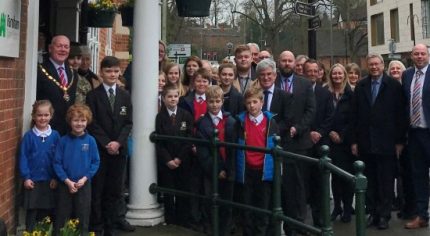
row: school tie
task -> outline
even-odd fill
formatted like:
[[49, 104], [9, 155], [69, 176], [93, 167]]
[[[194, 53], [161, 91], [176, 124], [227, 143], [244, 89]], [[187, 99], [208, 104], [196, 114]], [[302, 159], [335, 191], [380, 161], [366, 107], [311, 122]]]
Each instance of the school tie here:
[[423, 72], [420, 70], [416, 71], [415, 82], [413, 89], [412, 98], [412, 102], [411, 106], [412, 110], [411, 115], [411, 125], [415, 127], [418, 127], [421, 122], [420, 123], [421, 119], [420, 109], [422, 104], [420, 92], [421, 92], [423, 79]]
[[372, 96], [372, 105], [373, 105], [376, 99], [378, 93], [378, 89], [377, 87], [379, 83], [379, 81], [375, 80], [373, 81], [372, 82], [371, 94]]
[[109, 88], [108, 90], [109, 94], [109, 101], [112, 111], [114, 110], [115, 98], [115, 96], [113, 88]]
[[172, 113], [170, 117], [171, 123], [173, 125], [177, 124], [176, 123], [176, 117], [175, 113]]
[[64, 73], [64, 67], [60, 66], [57, 70], [58, 70], [59, 78], [60, 78], [60, 82], [63, 87], [66, 87], [68, 82], [67, 81], [67, 80]]
[[204, 100], [203, 97], [199, 96], [198, 98], [198, 102], [199, 104], [203, 103]]
[[264, 102], [262, 110], [264, 111], [268, 111], [268, 102], [270, 91], [266, 90], [264, 92], [263, 90], [264, 96]]

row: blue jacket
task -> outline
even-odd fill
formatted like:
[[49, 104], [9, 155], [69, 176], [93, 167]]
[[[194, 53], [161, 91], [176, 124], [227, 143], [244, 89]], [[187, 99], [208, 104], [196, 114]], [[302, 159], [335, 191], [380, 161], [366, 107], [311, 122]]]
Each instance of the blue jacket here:
[[[267, 111], [263, 112], [264, 116], [268, 119], [267, 126], [266, 148], [274, 148], [275, 146], [274, 138], [278, 133], [278, 127], [275, 120], [273, 119], [274, 115]], [[245, 181], [246, 157], [245, 150], [238, 149], [236, 153], [237, 153], [236, 158], [236, 181], [240, 183], [244, 183]], [[262, 181], [272, 181], [273, 177], [273, 173], [274, 165], [273, 158], [271, 154], [265, 154], [264, 158], [263, 173], [263, 177]], [[238, 117], [240, 124], [238, 135], [238, 144], [245, 145], [245, 137], [244, 133], [245, 127], [245, 119], [249, 112], [242, 112]]]

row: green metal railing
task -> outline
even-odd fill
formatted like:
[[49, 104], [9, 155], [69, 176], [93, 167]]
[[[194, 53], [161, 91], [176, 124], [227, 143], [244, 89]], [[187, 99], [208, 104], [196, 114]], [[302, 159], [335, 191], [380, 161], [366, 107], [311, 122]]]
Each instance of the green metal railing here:
[[[321, 147], [322, 157], [318, 159], [285, 151], [279, 146], [280, 138], [276, 137], [276, 147], [271, 149], [251, 146], [241, 145], [234, 143], [220, 142], [217, 135], [218, 131], [215, 130], [213, 137], [209, 140], [176, 136], [160, 135], [153, 132], [150, 136], [150, 141], [155, 142], [165, 140], [192, 143], [198, 145], [204, 145], [209, 146], [212, 152], [213, 161], [212, 176], [212, 196], [207, 196], [158, 186], [154, 183], [150, 186], [149, 190], [152, 194], [159, 193], [163, 193], [202, 199], [212, 202], [212, 232], [214, 236], [219, 236], [219, 204], [227, 205], [232, 207], [251, 211], [270, 216], [272, 221], [276, 224], [274, 231], [276, 235], [281, 235], [281, 223], [283, 221], [290, 226], [303, 232], [307, 232], [315, 235], [328, 236], [334, 235], [332, 224], [330, 217], [330, 172], [345, 179], [355, 186], [355, 194], [356, 236], [365, 236], [366, 221], [365, 220], [365, 196], [367, 185], [367, 178], [363, 175], [364, 167], [364, 163], [360, 161], [354, 162], [355, 176], [349, 173], [332, 164], [331, 160], [328, 156], [329, 152], [328, 146]], [[272, 193], [272, 210], [263, 209], [252, 206], [226, 200], [219, 198], [218, 185], [218, 155], [217, 151], [220, 146], [272, 154], [274, 161], [274, 171]], [[311, 165], [318, 165], [321, 170], [322, 176], [321, 216], [322, 222], [322, 227], [318, 228], [288, 217], [283, 214], [281, 203], [281, 172], [282, 160], [285, 158], [290, 158], [299, 161], [303, 161]]]

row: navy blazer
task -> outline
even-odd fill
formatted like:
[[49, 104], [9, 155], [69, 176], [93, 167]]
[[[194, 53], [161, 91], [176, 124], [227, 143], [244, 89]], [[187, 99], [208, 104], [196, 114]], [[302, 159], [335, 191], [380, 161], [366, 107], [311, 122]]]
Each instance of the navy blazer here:
[[395, 144], [405, 144], [405, 136], [407, 125], [407, 118], [405, 110], [405, 99], [401, 85], [398, 81], [390, 77], [384, 73], [376, 100], [372, 106], [371, 102], [371, 78], [368, 76], [360, 81], [355, 88], [354, 93], [352, 107], [352, 115], [351, 119], [353, 132], [351, 138], [352, 144], [358, 144], [358, 150], [360, 154], [395, 155]]
[[127, 151], [127, 142], [132, 126], [132, 108], [131, 99], [129, 93], [123, 89], [116, 85], [114, 110], [112, 111], [107, 93], [103, 85], [101, 85], [87, 94], [86, 101], [93, 114], [93, 120], [88, 127], [90, 134], [94, 136], [97, 142], [101, 154], [109, 155], [105, 147], [110, 141], [118, 141], [121, 145], [120, 150], [120, 154], [125, 155]]
[[[430, 126], [430, 66], [429, 66], [426, 72], [424, 79], [423, 89], [422, 96], [422, 103], [424, 115], [425, 116], [428, 127]], [[410, 118], [410, 112], [411, 86], [414, 74], [415, 74], [415, 67], [411, 67], [409, 68], [403, 72], [402, 77], [402, 85], [404, 93], [406, 97], [406, 104], [408, 117]]]
[[321, 84], [317, 83], [314, 90], [316, 101], [316, 113], [315, 118], [311, 126], [311, 131], [315, 131], [321, 134], [322, 137], [318, 143], [318, 145], [324, 145], [328, 144], [328, 135], [331, 124], [333, 119], [334, 111], [334, 106], [332, 100], [332, 96], [330, 92], [329, 92], [327, 88], [321, 86]]

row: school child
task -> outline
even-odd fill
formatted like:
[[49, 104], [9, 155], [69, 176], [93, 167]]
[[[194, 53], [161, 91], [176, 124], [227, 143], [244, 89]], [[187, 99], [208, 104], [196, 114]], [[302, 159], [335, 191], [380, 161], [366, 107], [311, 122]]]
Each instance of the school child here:
[[164, 72], [163, 71], [159, 71], [158, 84], [158, 111], [160, 111], [163, 102], [162, 101], [162, 95], [161, 95], [164, 88], [166, 84], [166, 76]]
[[58, 185], [56, 213], [56, 218], [54, 226], [54, 231], [57, 236], [60, 229], [64, 226], [65, 222], [71, 218], [73, 212], [76, 218], [79, 219], [79, 229], [82, 235], [87, 235], [88, 231], [91, 200], [91, 180], [98, 170], [100, 159], [95, 139], [86, 132], [87, 123], [91, 123], [92, 117], [91, 111], [86, 105], [80, 104], [74, 104], [68, 110], [66, 116], [66, 120], [71, 128], [71, 132], [62, 137], [57, 146], [53, 166], [55, 172], [58, 178], [62, 182]]
[[244, 106], [242, 94], [232, 85], [236, 77], [236, 68], [234, 64], [230, 63], [224, 63], [219, 66], [218, 71], [220, 87], [223, 89], [224, 95], [223, 110], [228, 112], [234, 117], [244, 110]]
[[[236, 124], [236, 120], [227, 112], [222, 112], [224, 94], [221, 87], [215, 85], [208, 88], [206, 96], [208, 107], [206, 114], [197, 121], [196, 128], [196, 137], [209, 140], [213, 137], [214, 130], [218, 129], [218, 140], [232, 143], [236, 143], [237, 139]], [[233, 199], [234, 174], [235, 148], [220, 147], [218, 150], [218, 168], [219, 190], [219, 194], [222, 199], [229, 200]], [[211, 195], [213, 186], [212, 181], [212, 174], [213, 158], [210, 146], [197, 145], [197, 158], [203, 172], [203, 183], [205, 195]], [[232, 210], [230, 206], [221, 205], [219, 215], [220, 235], [230, 235]], [[211, 210], [210, 203], [206, 201], [204, 225], [209, 228], [211, 220], [210, 214]], [[208, 232], [212, 229], [210, 228], [206, 231]]]
[[52, 168], [52, 160], [54, 156], [56, 146], [60, 138], [59, 133], [51, 128], [49, 123], [54, 113], [53, 105], [47, 100], [40, 100], [33, 103], [32, 116], [32, 129], [26, 132], [21, 142], [19, 158], [19, 166], [20, 174], [24, 181], [24, 201], [23, 206], [26, 211], [26, 231], [32, 232], [37, 222], [50, 215], [52, 209], [55, 205], [53, 188], [56, 188], [57, 183], [55, 174]]
[[206, 113], [207, 105], [206, 98], [205, 94], [209, 86], [210, 78], [210, 74], [206, 69], [200, 68], [194, 74], [195, 76], [193, 80], [193, 84], [194, 90], [187, 95], [183, 97], [181, 97], [178, 105], [186, 110], [192, 114], [194, 118], [194, 121], [196, 121], [202, 116]]
[[[161, 141], [156, 144], [156, 154], [158, 162], [158, 173], [160, 186], [186, 191], [188, 190], [187, 185], [187, 169], [186, 167], [189, 163], [189, 154], [191, 150], [191, 145], [183, 142], [175, 142]], [[177, 106], [179, 99], [179, 90], [175, 85], [171, 84], [164, 87], [162, 94], [162, 98], [164, 105], [161, 110], [157, 115], [156, 120], [156, 134], [188, 137], [192, 136], [193, 118], [189, 112]], [[168, 224], [175, 224], [182, 225], [186, 223], [187, 211], [186, 198], [165, 194], [163, 199], [165, 212], [165, 222]]]
[[[191, 113], [195, 122], [202, 116], [206, 113], [207, 109], [206, 95], [205, 94], [209, 86], [210, 79], [210, 75], [206, 69], [200, 68], [194, 73], [193, 86], [194, 90], [184, 97], [181, 97], [178, 106], [186, 110]], [[202, 170], [198, 164], [195, 156], [196, 152], [195, 145], [192, 148], [192, 153], [190, 158], [189, 173], [190, 177], [188, 182], [190, 191], [196, 194], [202, 194], [203, 192]], [[190, 199], [190, 208], [189, 212], [190, 218], [188, 221], [188, 227], [194, 229], [192, 230], [201, 231], [202, 230], [201, 223], [201, 202], [197, 199]]]
[[[273, 174], [273, 157], [269, 154], [252, 151], [238, 150], [236, 160], [236, 181], [242, 184], [242, 198], [245, 204], [265, 209], [269, 209], [270, 205]], [[249, 88], [245, 91], [244, 98], [247, 111], [244, 112], [239, 115], [239, 124], [238, 143], [244, 145], [271, 148], [274, 148], [274, 140], [275, 136], [278, 132], [278, 127], [271, 112], [262, 112], [262, 108], [264, 103], [262, 89], [254, 86]], [[268, 216], [264, 216], [253, 213], [249, 211], [244, 211], [244, 235], [251, 235], [255, 236], [262, 235], [266, 235], [266, 230], [268, 230], [269, 220]]]
[[120, 62], [118, 58], [111, 56], [107, 56], [101, 61], [100, 74], [103, 80], [103, 84], [87, 94], [87, 103], [91, 110], [93, 115], [93, 121], [88, 127], [89, 132], [96, 140], [100, 156], [100, 167], [92, 182], [91, 220], [90, 225], [91, 231], [95, 231], [97, 235], [103, 232], [105, 236], [109, 236], [114, 234], [114, 226], [126, 231], [133, 231], [134, 227], [125, 220], [125, 216], [117, 211], [122, 200], [123, 195], [125, 171], [126, 169], [127, 142], [132, 126], [132, 106], [129, 93], [116, 85], [120, 74]]
[[167, 80], [166, 83], [169, 84], [173, 84], [177, 86], [179, 91], [180, 97], [186, 95], [186, 91], [182, 83], [181, 82], [181, 70], [178, 64], [174, 63], [170, 63], [166, 65], [164, 71], [166, 75]]

